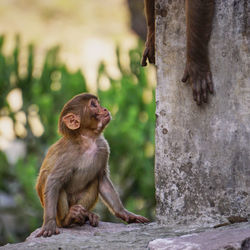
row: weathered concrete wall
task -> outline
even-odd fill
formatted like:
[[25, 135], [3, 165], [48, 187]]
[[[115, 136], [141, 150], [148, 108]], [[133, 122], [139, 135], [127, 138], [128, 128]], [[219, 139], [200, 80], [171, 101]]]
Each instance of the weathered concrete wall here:
[[156, 126], [156, 157], [155, 166], [157, 207], [156, 212], [159, 222], [175, 225], [181, 223], [200, 226], [217, 224], [226, 221], [226, 217], [233, 215], [250, 216], [250, 62], [250, 0], [216, 0], [216, 11], [210, 48], [211, 65], [216, 93], [209, 98], [209, 104], [199, 106], [193, 101], [191, 87], [183, 84], [180, 80], [184, 71], [185, 61], [185, 26], [184, 1], [156, 0], [156, 59], [158, 84], [156, 92], [156, 99], [157, 103], [156, 112], [157, 119]]

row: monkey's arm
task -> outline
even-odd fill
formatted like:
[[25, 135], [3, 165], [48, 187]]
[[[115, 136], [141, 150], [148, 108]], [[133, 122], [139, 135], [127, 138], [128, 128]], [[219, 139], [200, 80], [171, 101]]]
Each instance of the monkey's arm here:
[[42, 228], [38, 234], [37, 233], [36, 237], [44, 236], [42, 237], [48, 237], [54, 234], [58, 234], [59, 232], [56, 225], [56, 218], [58, 199], [60, 190], [65, 182], [66, 182], [68, 177], [72, 175], [69, 173], [73, 170], [69, 168], [67, 169], [61, 168], [60, 165], [59, 165], [54, 167], [53, 171], [49, 174], [45, 185], [44, 200], [44, 220]]
[[186, 66], [182, 81], [185, 82], [188, 80], [191, 82], [193, 91], [193, 97], [197, 104], [201, 104], [202, 100], [207, 103], [207, 92], [213, 93], [213, 88], [212, 77], [210, 69], [208, 51], [208, 46], [212, 29], [212, 23], [214, 12], [214, 0], [208, 0], [204, 1], [200, 0], [186, 0], [186, 10], [187, 44], [187, 53]]
[[109, 178], [105, 173], [104, 175], [100, 177], [99, 186], [99, 191], [102, 198], [104, 202], [108, 207], [111, 211], [113, 213], [119, 218], [127, 222], [128, 223], [145, 223], [150, 221], [143, 216], [139, 216], [128, 211], [124, 208], [122, 204], [118, 194], [114, 188], [112, 183]]
[[58, 201], [59, 191], [61, 187], [61, 185], [60, 181], [51, 174], [48, 177], [45, 188], [45, 194], [44, 192], [45, 197], [44, 208], [44, 220], [42, 228], [38, 234], [37, 233], [36, 237], [44, 236], [42, 237], [49, 237], [54, 234], [58, 234], [60, 232], [59, 231], [56, 226], [56, 210]]
[[145, 48], [141, 64], [142, 66], [146, 66], [147, 64], [147, 58], [149, 62], [154, 64], [155, 62], [155, 5], [155, 0], [144, 0], [145, 9], [147, 22], [147, 40], [145, 46]]

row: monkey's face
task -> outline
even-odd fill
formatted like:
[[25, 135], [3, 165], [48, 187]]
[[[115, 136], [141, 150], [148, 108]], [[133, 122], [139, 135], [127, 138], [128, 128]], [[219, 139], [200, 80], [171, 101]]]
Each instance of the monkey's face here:
[[111, 116], [109, 111], [105, 108], [100, 105], [98, 100], [93, 98], [89, 100], [88, 105], [89, 114], [91, 123], [90, 126], [92, 130], [96, 130], [98, 133], [102, 131], [104, 129], [111, 119]]
[[85, 133], [89, 134], [89, 132], [98, 135], [102, 132], [111, 119], [110, 112], [105, 108], [100, 105], [98, 100], [96, 96], [89, 94], [83, 93], [76, 96], [66, 103], [64, 106], [59, 119], [59, 130], [61, 134], [69, 138], [75, 138]]

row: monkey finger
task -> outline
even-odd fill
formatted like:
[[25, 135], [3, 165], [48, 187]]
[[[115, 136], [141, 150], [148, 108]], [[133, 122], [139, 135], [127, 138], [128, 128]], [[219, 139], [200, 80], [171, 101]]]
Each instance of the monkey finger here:
[[43, 237], [47, 237], [48, 236], [48, 232], [45, 230], [43, 234]]
[[212, 95], [214, 91], [213, 88], [212, 76], [211, 72], [208, 72], [207, 75], [207, 80], [206, 78], [209, 89], [209, 91]]
[[139, 223], [144, 223], [144, 221], [141, 217], [138, 219]]
[[98, 218], [95, 223], [96, 226], [98, 226], [99, 222], [99, 218]]
[[141, 223], [140, 220], [140, 216], [136, 216], [136, 215], [131, 218], [131, 223]]
[[208, 83], [209, 91], [212, 95], [214, 93], [213, 82], [210, 82]]
[[197, 96], [197, 102], [196, 100], [197, 105], [201, 105], [201, 97], [199, 93]]
[[71, 211], [71, 216], [72, 218], [76, 218], [78, 215], [78, 213], [74, 211], [72, 213]]
[[146, 63], [147, 60], [149, 49], [147, 46], [144, 51], [142, 60], [141, 65], [141, 66], [145, 67], [143, 66], [147, 66], [147, 61]]
[[141, 222], [138, 218], [136, 219], [131, 223], [141, 223]]
[[193, 98], [196, 103], [197, 101], [197, 94], [195, 90], [193, 90]]
[[52, 235], [52, 231], [50, 230], [48, 230], [48, 237], [51, 237]]
[[147, 219], [141, 216], [140, 216], [138, 218], [137, 217], [138, 223], [142, 223], [149, 222]]
[[85, 218], [85, 216], [80, 213], [76, 216], [76, 220], [79, 221], [83, 221]]
[[201, 103], [201, 89], [200, 82], [198, 82], [196, 86], [197, 88], [196, 87], [197, 97], [197, 104], [200, 105]]
[[202, 82], [202, 86], [203, 100], [206, 104], [207, 101], [207, 84], [205, 79], [203, 79]]
[[199, 79], [198, 78], [196, 85], [197, 99], [197, 104], [200, 105], [202, 100], [202, 95], [201, 91], [202, 85], [202, 81]]
[[149, 220], [146, 218], [142, 216], [140, 216], [140, 218], [143, 224], [144, 223], [149, 223]]
[[143, 223], [143, 222], [140, 217], [138, 217], [135, 219], [135, 223]]
[[186, 83], [189, 77], [188, 71], [185, 69], [183, 76], [181, 80], [181, 81], [185, 83], [185, 81]]
[[70, 208], [70, 212], [75, 213], [79, 210], [77, 207], [74, 206]]
[[75, 211], [79, 213], [83, 210], [85, 209], [80, 205], [76, 205], [74, 208]]
[[193, 92], [193, 98], [196, 103], [197, 101], [197, 94], [195, 82], [194, 81], [192, 86]]
[[155, 58], [154, 51], [153, 50], [149, 53], [148, 58], [149, 63], [154, 64], [155, 64]]
[[90, 213], [88, 217], [90, 224], [91, 225], [93, 226], [93, 215]]
[[44, 231], [45, 230], [40, 230], [38, 234], [37, 233], [35, 237], [41, 237], [43, 235]]
[[98, 216], [93, 216], [93, 225], [95, 228], [98, 224], [99, 220]]
[[57, 227], [55, 233], [58, 234], [60, 234], [60, 231]]
[[155, 60], [154, 57], [148, 57], [148, 59], [149, 63], [154, 64], [155, 64]]
[[84, 218], [88, 218], [89, 214], [89, 213], [84, 210], [83, 208], [80, 212], [80, 213]]

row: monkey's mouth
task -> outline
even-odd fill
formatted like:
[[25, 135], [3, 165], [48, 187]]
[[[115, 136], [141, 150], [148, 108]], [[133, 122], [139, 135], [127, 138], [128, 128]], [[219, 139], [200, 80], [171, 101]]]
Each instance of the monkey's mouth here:
[[108, 112], [108, 113], [104, 115], [103, 119], [106, 124], [112, 119], [110, 112]]
[[110, 112], [107, 112], [107, 113], [96, 115], [95, 118], [100, 121], [101, 121], [104, 126], [106, 126], [112, 118]]
[[109, 112], [102, 114], [98, 114], [94, 115], [95, 118], [100, 119], [108, 117], [111, 117], [110, 113]]
[[103, 117], [107, 118], [105, 117], [110, 117], [111, 120], [112, 118], [110, 112], [109, 112]]

